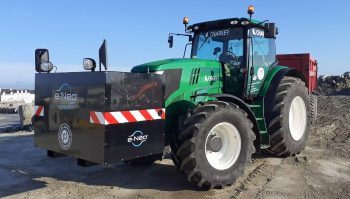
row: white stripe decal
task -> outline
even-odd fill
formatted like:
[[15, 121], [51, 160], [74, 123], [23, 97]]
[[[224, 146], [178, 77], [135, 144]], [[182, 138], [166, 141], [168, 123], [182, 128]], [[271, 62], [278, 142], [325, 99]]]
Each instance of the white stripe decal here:
[[[35, 106], [34, 109], [34, 115], [38, 116], [43, 116], [44, 116], [44, 107], [42, 106]], [[37, 112], [39, 108], [42, 108], [41, 113], [40, 111], [38, 115], [37, 114]]]
[[120, 123], [126, 123], [129, 121], [120, 113], [122, 112], [111, 112], [112, 116]]
[[157, 119], [161, 119], [161, 117], [160, 117], [155, 109], [151, 109], [147, 110], [150, 115], [151, 115], [154, 120]]
[[105, 119], [102, 113], [100, 112], [95, 112], [98, 119], [101, 125], [102, 124], [108, 125], [108, 123]]
[[93, 122], [92, 118], [90, 114], [90, 123], [94, 123], [94, 120]]
[[135, 110], [137, 111], [130, 111], [130, 112], [134, 117], [137, 121], [145, 121], [146, 120], [139, 111]]

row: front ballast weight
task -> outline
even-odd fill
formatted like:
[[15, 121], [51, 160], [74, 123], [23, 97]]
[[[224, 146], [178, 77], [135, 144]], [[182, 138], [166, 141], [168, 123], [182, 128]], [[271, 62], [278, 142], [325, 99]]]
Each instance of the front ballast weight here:
[[48, 150], [48, 155], [56, 158], [55, 154], [77, 157], [79, 165], [87, 166], [93, 163], [104, 164], [131, 160], [163, 153], [165, 138], [165, 130], [164, 83], [163, 76], [155, 74], [147, 74], [112, 72], [86, 73], [77, 72], [77, 73], [36, 74], [36, 95], [35, 102], [36, 108], [35, 115], [33, 119], [35, 128], [35, 145]]

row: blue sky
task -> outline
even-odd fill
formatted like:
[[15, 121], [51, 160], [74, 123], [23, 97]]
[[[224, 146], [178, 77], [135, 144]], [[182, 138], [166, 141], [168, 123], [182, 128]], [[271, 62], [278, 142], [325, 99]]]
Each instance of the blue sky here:
[[67, 0], [33, 0], [29, 1], [11, 0], [3, 0], [0, 4], [0, 87], [33, 88], [34, 84], [34, 49], [39, 48], [48, 48], [50, 52], [50, 59], [58, 68], [58, 72], [77, 71], [82, 71], [82, 58], [87, 57], [98, 58], [98, 49], [103, 39], [107, 39], [108, 45], [110, 70], [123, 71], [129, 71], [132, 66], [151, 61], [168, 58], [181, 57], [186, 42], [186, 38], [175, 38], [175, 45], [173, 49], [168, 49], [167, 36], [169, 32], [183, 32], [182, 18], [187, 15], [190, 19], [190, 23], [233, 17], [245, 17], [247, 7], [252, 3], [256, 8], [255, 19], [268, 20], [278, 23], [279, 31], [277, 42], [277, 53], [299, 53], [310, 52], [319, 62], [319, 74], [340, 74], [350, 70], [349, 56], [350, 34], [350, 1], [346, 0], [331, 1], [307, 0], [282, 1], [278, 0], [248, 0], [244, 1], [226, 0], [215, 1], [211, 0], [190, 1], [182, 0], [171, 1], [163, 0], [144, 1], [128, 0], [113, 1], [109, 0], [102, 1], [94, 0], [77, 1]]

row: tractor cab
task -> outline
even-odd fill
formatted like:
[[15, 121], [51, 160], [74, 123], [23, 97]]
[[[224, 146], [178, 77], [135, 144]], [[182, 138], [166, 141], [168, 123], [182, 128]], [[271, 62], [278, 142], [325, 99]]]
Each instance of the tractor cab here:
[[275, 46], [276, 30], [275, 24], [261, 22], [245, 18], [233, 18], [194, 24], [186, 29], [194, 34], [192, 45], [191, 58], [213, 60], [220, 61], [223, 66], [223, 74], [224, 92], [245, 98], [246, 97], [256, 97], [267, 74], [270, 67], [276, 63], [276, 50]]

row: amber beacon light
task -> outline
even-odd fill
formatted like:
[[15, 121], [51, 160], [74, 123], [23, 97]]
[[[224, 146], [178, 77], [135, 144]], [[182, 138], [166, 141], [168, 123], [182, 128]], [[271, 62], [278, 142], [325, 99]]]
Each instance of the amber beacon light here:
[[184, 17], [183, 20], [183, 24], [186, 25], [189, 23], [189, 18], [188, 17]]
[[250, 20], [255, 11], [255, 9], [253, 5], [250, 5], [248, 8], [248, 13], [250, 16]]

